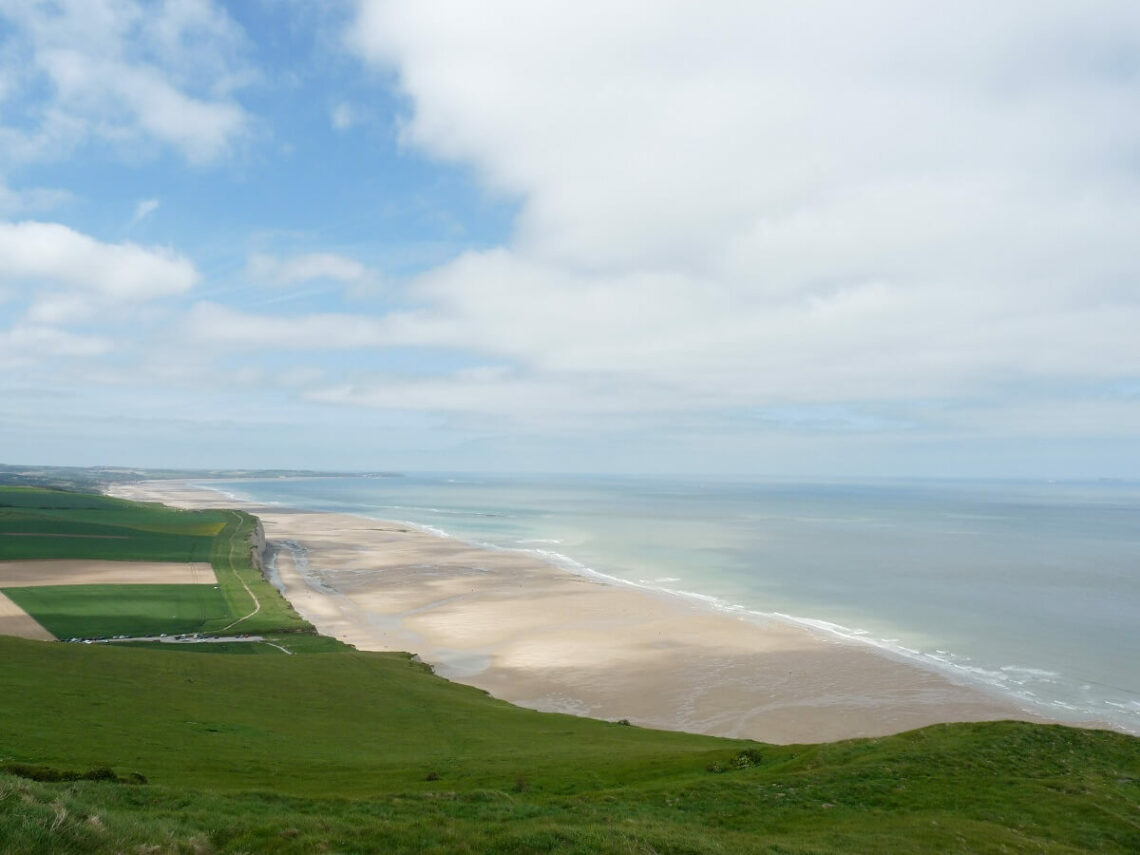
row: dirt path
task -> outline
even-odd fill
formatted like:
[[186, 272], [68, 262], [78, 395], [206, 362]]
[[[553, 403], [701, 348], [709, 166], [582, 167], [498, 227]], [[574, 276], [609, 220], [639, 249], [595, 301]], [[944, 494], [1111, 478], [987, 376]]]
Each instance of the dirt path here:
[[[254, 609], [247, 614], [239, 618], [220, 630], [220, 632], [224, 632], [259, 613], [261, 609], [261, 602], [238, 572], [234, 560], [233, 551], [234, 545], [233, 538], [231, 535], [229, 547], [229, 556], [228, 556], [230, 568], [234, 575], [241, 584], [254, 603]], [[231, 512], [239, 523], [242, 517], [235, 512]], [[246, 545], [243, 540], [241, 546]]]

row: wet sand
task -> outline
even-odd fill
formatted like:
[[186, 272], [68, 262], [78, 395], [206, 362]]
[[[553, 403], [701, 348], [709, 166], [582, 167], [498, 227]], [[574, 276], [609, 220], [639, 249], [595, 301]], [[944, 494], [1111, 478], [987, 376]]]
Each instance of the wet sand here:
[[268, 542], [277, 549], [277, 570], [286, 594], [298, 612], [323, 632], [365, 650], [414, 652], [447, 678], [483, 688], [497, 697], [531, 708], [630, 721], [639, 725], [776, 742], [821, 742], [853, 737], [885, 735], [938, 722], [1037, 718], [1010, 700], [866, 645], [779, 620], [736, 616], [693, 600], [571, 573], [524, 552], [482, 548], [399, 524], [360, 517], [242, 504], [213, 491], [172, 481], [112, 487], [112, 495], [185, 507], [242, 507], [262, 518]]

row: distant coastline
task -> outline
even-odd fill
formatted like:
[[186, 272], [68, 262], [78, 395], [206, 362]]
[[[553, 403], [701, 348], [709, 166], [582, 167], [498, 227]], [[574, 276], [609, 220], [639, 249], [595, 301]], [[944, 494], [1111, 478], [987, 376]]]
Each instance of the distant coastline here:
[[[1004, 697], [954, 680], [866, 645], [785, 621], [745, 620], [696, 600], [581, 576], [519, 552], [482, 548], [410, 526], [349, 515], [301, 511], [246, 504], [263, 521], [284, 592], [300, 613], [322, 631], [365, 650], [409, 650], [451, 679], [477, 686], [518, 705], [659, 727], [774, 742], [820, 742], [898, 732], [937, 722], [1041, 718]], [[239, 503], [217, 491], [178, 481], [112, 486], [110, 494], [192, 508]]]

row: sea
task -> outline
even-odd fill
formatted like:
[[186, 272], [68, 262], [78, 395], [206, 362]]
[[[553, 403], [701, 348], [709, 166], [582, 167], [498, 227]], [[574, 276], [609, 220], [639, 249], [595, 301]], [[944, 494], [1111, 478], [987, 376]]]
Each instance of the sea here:
[[430, 474], [202, 482], [237, 498], [310, 510], [342, 512], [401, 522], [497, 549], [525, 550], [575, 572], [692, 597], [747, 618], [788, 620], [861, 642], [1012, 696], [1025, 706], [1062, 721], [1101, 722], [1140, 736], [1140, 482], [899, 481], [826, 483], [614, 477]]

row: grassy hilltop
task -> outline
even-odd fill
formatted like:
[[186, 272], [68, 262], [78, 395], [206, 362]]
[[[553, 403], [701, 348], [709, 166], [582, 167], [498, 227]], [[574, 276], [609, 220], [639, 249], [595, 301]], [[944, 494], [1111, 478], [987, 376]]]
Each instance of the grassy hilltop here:
[[[0, 489], [0, 557], [84, 558], [85, 542], [101, 557], [190, 561], [207, 554], [217, 575], [226, 614], [200, 613], [198, 630], [208, 633], [251, 613], [252, 596], [263, 608], [228, 631], [257, 632], [281, 644], [111, 645], [61, 644], [0, 637], [0, 853], [514, 852], [711, 853], [1140, 852], [1140, 740], [1114, 733], [1012, 722], [937, 726], [889, 738], [809, 746], [778, 746], [651, 730], [520, 709], [434, 675], [406, 655], [362, 653], [314, 635], [249, 565], [251, 517], [230, 512], [185, 512], [82, 494]], [[45, 608], [29, 600], [33, 616], [67, 615], [72, 629], [113, 635], [167, 613], [147, 601], [116, 614], [110, 604], [137, 600], [109, 584]], [[175, 605], [183, 594], [171, 590], [155, 597]], [[54, 537], [47, 534], [108, 534], [113, 538]]]

